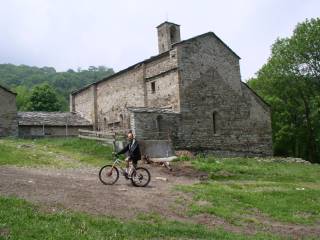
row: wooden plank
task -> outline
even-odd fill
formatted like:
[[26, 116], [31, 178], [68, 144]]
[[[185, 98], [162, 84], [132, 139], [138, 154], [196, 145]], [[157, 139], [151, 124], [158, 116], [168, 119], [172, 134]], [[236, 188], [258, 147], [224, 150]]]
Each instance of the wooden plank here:
[[84, 139], [97, 140], [107, 142], [111, 144], [113, 143], [113, 140], [104, 138], [102, 138], [87, 136], [80, 135], [77, 137]]
[[102, 135], [113, 136], [116, 134], [112, 132], [93, 131], [80, 129], [79, 128], [79, 132], [83, 133], [87, 133], [97, 135]]

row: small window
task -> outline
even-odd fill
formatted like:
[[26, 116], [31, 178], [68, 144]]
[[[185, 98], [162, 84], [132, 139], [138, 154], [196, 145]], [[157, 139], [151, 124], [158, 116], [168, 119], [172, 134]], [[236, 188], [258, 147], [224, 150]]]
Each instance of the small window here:
[[175, 43], [175, 41], [177, 33], [175, 32], [177, 32], [175, 27], [173, 26], [171, 26], [170, 29], [170, 36], [171, 44]]
[[212, 117], [213, 129], [213, 133], [216, 134], [216, 129], [217, 131], [216, 126], [217, 128], [216, 123], [216, 114], [217, 113], [213, 112]]
[[151, 82], [151, 92], [154, 93], [155, 93], [156, 89], [155, 84], [155, 82]]
[[162, 125], [161, 127], [162, 118], [163, 119], [161, 115], [158, 115], [156, 119], [156, 123], [158, 132], [161, 132], [162, 128], [161, 129]]
[[156, 128], [157, 126], [158, 135], [159, 139], [161, 136], [164, 136], [163, 131], [164, 131], [163, 128], [163, 117], [160, 115], [158, 115], [156, 119], [156, 126], [157, 124]]
[[107, 121], [105, 117], [104, 119], [104, 129], [108, 128], [107, 127]]

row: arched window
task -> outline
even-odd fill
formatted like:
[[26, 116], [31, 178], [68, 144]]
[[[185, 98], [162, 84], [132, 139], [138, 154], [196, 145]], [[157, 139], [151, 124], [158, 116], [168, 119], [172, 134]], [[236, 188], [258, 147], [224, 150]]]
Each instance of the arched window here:
[[171, 26], [170, 29], [170, 36], [171, 44], [175, 43], [176, 41], [176, 28], [173, 26]]
[[212, 114], [212, 123], [213, 133], [216, 134], [217, 132], [217, 126], [216, 122], [217, 118], [216, 120], [217, 116], [217, 114], [218, 113], [214, 112]]

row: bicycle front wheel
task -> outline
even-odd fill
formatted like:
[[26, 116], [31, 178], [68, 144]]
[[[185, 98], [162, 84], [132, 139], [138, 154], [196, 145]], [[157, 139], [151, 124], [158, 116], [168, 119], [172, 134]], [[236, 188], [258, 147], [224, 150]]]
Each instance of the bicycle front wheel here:
[[149, 183], [151, 179], [151, 177], [150, 173], [147, 169], [142, 167], [139, 167], [135, 169], [136, 170], [132, 173], [132, 177], [131, 180], [133, 185], [137, 187], [146, 187]]
[[102, 183], [106, 185], [113, 185], [119, 178], [119, 172], [117, 168], [111, 165], [106, 165], [102, 167], [99, 172], [99, 178]]

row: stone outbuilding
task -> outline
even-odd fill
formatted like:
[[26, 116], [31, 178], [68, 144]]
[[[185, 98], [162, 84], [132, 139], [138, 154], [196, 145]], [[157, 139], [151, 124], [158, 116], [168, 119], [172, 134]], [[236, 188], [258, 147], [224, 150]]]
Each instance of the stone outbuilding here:
[[18, 112], [19, 137], [29, 138], [32, 137], [61, 137], [76, 136], [79, 134], [78, 130], [81, 129], [88, 130], [92, 130], [92, 125], [89, 121], [78, 115], [70, 112]]
[[0, 137], [15, 136], [19, 135], [18, 134], [17, 113], [16, 100], [16, 93], [15, 93], [4, 87], [0, 85]]
[[70, 111], [75, 112], [90, 121], [96, 130], [125, 129], [132, 129], [140, 139], [152, 139], [164, 132], [169, 134], [175, 149], [210, 152], [225, 155], [272, 155], [271, 107], [241, 80], [240, 69], [240, 57], [217, 36], [212, 31], [183, 41], [180, 38], [180, 26], [169, 22], [165, 22], [157, 26], [159, 54], [129, 67], [99, 81], [81, 88], [70, 95]]

